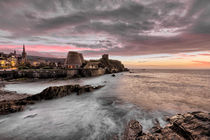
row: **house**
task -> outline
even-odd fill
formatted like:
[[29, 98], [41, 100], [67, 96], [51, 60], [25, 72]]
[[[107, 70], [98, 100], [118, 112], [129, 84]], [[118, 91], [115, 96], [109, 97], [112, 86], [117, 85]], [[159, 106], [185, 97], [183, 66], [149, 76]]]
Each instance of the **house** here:
[[100, 62], [95, 61], [97, 62], [92, 62], [91, 61], [87, 62], [87, 63], [84, 67], [84, 69], [98, 69], [99, 67]]

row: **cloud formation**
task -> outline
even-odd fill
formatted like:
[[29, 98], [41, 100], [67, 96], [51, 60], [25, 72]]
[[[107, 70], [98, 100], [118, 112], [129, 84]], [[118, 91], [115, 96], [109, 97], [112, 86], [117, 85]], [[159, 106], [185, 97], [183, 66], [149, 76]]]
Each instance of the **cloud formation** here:
[[[153, 0], [151, 1], [145, 0], [86, 0], [6, 0], [0, 0], [0, 42], [1, 46], [20, 45], [24, 43], [27, 45], [29, 50], [39, 53], [44, 52], [43, 49], [47, 46], [56, 46], [60, 48], [51, 52], [63, 57], [65, 53], [61, 50], [66, 46], [72, 50], [79, 50], [90, 56], [99, 55], [103, 53], [107, 53], [118, 56], [130, 56], [150, 54], [158, 54], [165, 53], [170, 54], [187, 52], [206, 51], [210, 50], [210, 0]], [[39, 46], [36, 51], [32, 46]]]

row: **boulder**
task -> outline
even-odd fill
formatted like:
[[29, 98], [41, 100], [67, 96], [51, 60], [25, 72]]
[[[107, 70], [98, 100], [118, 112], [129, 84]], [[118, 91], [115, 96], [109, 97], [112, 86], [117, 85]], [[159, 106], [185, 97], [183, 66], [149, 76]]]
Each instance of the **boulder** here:
[[135, 120], [131, 120], [128, 124], [128, 125], [125, 131], [124, 139], [127, 140], [136, 140], [136, 138], [142, 135], [142, 127], [139, 122]]

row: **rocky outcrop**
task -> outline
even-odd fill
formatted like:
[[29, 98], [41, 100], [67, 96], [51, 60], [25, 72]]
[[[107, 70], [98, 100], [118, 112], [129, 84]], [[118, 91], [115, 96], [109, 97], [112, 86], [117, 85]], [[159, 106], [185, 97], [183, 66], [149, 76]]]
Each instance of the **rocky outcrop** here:
[[99, 67], [103, 68], [107, 71], [105, 73], [109, 74], [112, 73], [121, 72], [129, 70], [127, 69], [126, 69], [122, 63], [120, 61], [116, 60], [112, 60], [100, 59]]
[[48, 100], [62, 97], [75, 93], [78, 95], [82, 94], [83, 93], [94, 91], [94, 90], [102, 88], [104, 86], [96, 86], [96, 87], [88, 85], [83, 86], [77, 85], [66, 85], [64, 86], [59, 86], [51, 87], [47, 88], [41, 92], [41, 93], [26, 97], [26, 98], [21, 99], [17, 100], [3, 101], [0, 102], [0, 115], [12, 113], [16, 112], [21, 111], [23, 110], [25, 105], [37, 103], [35, 102], [43, 100]]
[[134, 120], [130, 121], [125, 131], [124, 136], [124, 140], [209, 140], [210, 138], [210, 113], [198, 112], [191, 112], [193, 113], [188, 113], [183, 115], [179, 114], [172, 117], [168, 119], [169, 123], [169, 124], [162, 128], [158, 125], [154, 126], [150, 132], [146, 134], [142, 132], [142, 127], [139, 122]]
[[99, 86], [95, 87], [88, 85], [83, 86], [77, 85], [66, 85], [64, 86], [56, 86], [47, 88], [40, 93], [38, 94], [27, 97], [26, 100], [38, 101], [43, 100], [47, 100], [57, 98], [63, 97], [69, 95], [73, 93], [77, 93], [75, 94], [79, 95], [86, 92], [90, 92], [96, 89], [98, 89], [104, 86]]

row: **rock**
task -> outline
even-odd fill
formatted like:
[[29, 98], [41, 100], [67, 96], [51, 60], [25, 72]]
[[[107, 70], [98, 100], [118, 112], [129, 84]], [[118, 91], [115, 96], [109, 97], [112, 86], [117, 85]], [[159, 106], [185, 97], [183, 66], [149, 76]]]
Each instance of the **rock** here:
[[105, 59], [100, 59], [99, 67], [103, 68], [107, 71], [105, 73], [107, 74], [119, 72], [123, 72], [125, 69], [124, 65], [119, 61], [117, 60], [113, 60], [107, 59], [109, 60]]
[[126, 71], [129, 72], [129, 69], [128, 68], [124, 68], [125, 73]]
[[81, 87], [78, 85], [66, 85], [64, 86], [56, 86], [47, 88], [40, 93], [35, 95], [33, 95], [27, 98], [26, 100], [40, 101], [41, 100], [49, 100], [51, 99], [63, 97], [69, 95], [73, 93], [71, 92], [77, 92], [75, 91]]
[[112, 73], [112, 77], [115, 77], [117, 75], [113, 74]]
[[142, 135], [142, 127], [139, 122], [135, 120], [131, 120], [128, 124], [128, 125], [125, 131], [124, 139], [127, 140], [136, 140], [136, 138]]
[[57, 98], [63, 97], [74, 93], [78, 93], [76, 94], [79, 95], [86, 92], [90, 92], [97, 89], [101, 88], [104, 86], [99, 86], [95, 87], [88, 85], [83, 86], [77, 85], [67, 85], [63, 86], [56, 86], [47, 88], [40, 93], [35, 95], [33, 95], [25, 99], [28, 100], [36, 101], [43, 100], [47, 100]]
[[155, 132], [160, 133], [162, 128], [161, 127], [159, 122], [156, 118], [155, 120], [155, 124], [154, 125], [150, 130], [151, 133], [157, 133]]
[[24, 106], [22, 105], [18, 105], [14, 102], [10, 101], [10, 102], [3, 101], [5, 102], [0, 102], [0, 115], [4, 115], [10, 113], [18, 112], [23, 110], [24, 108]]
[[[141, 133], [137, 133], [142, 131], [142, 127], [139, 127], [139, 131], [138, 129], [131, 129], [130, 126], [132, 123], [128, 125], [128, 126], [125, 131], [126, 132], [124, 137], [125, 139], [123, 140], [134, 140], [132, 139], [139, 140], [163, 140], [209, 140], [210, 138], [210, 113], [198, 112], [194, 112], [190, 113], [187, 113], [183, 115], [179, 114], [169, 118], [169, 124], [162, 128], [160, 126], [156, 127], [155, 131], [150, 131], [152, 132], [145, 134]], [[141, 125], [136, 121], [131, 121], [136, 124], [138, 125], [136, 126]]]

